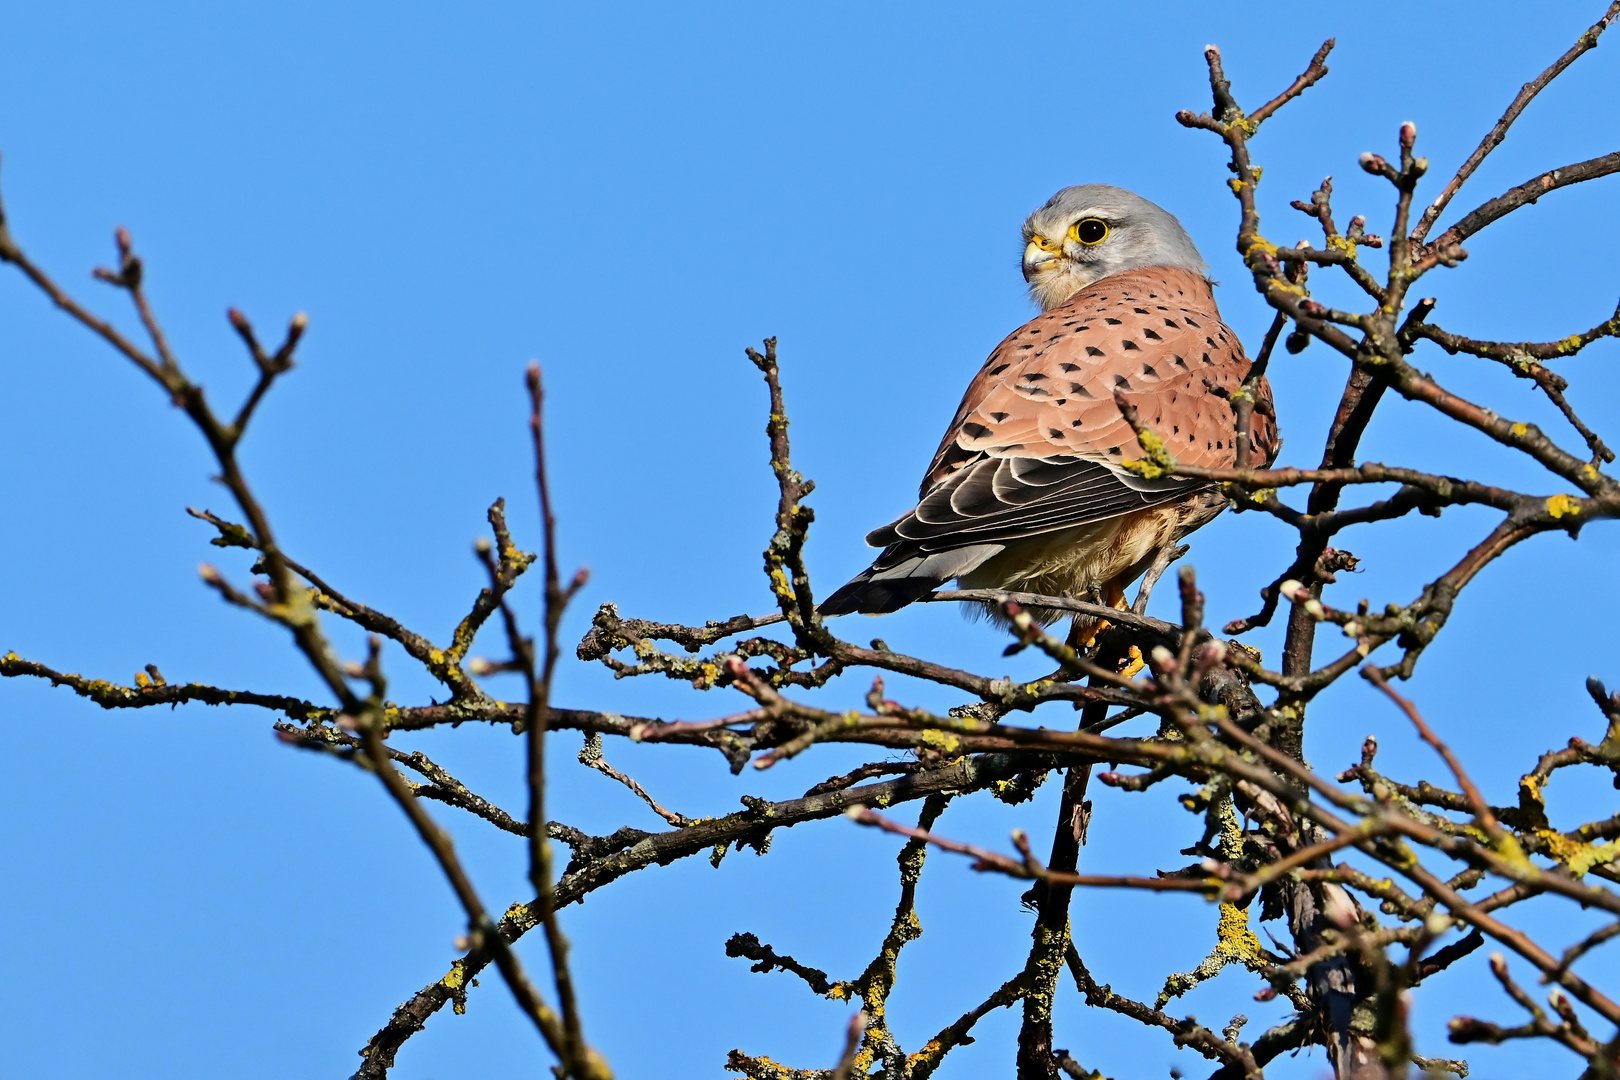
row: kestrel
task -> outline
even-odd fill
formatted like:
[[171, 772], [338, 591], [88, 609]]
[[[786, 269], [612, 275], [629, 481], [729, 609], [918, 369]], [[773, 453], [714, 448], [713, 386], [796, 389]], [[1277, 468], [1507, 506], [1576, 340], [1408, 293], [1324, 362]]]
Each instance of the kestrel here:
[[[1133, 193], [1107, 185], [1079, 185], [1061, 190], [1025, 220], [1023, 274], [1042, 313], [1002, 341], [970, 384], [922, 482], [918, 505], [892, 523], [867, 535], [867, 544], [885, 549], [873, 564], [821, 604], [824, 615], [893, 612], [955, 578], [964, 588], [997, 588], [1118, 604], [1126, 586], [1147, 569], [1158, 551], [1215, 518], [1226, 499], [1210, 483], [1175, 477], [1148, 480], [1120, 466], [1144, 454], [1113, 398], [1119, 390], [1178, 462], [1219, 468], [1235, 464], [1234, 415], [1229, 400], [1251, 368], [1238, 337], [1219, 317], [1207, 266], [1176, 217]], [[1251, 462], [1269, 465], [1279, 446], [1268, 383], [1261, 379], [1251, 426]], [[1050, 623], [1066, 613], [1033, 612]]]

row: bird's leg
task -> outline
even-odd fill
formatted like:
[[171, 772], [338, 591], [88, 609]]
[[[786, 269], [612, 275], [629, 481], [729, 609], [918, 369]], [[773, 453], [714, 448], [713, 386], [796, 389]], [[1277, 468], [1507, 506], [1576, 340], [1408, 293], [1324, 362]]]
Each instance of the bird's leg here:
[[[1089, 650], [1102, 632], [1112, 625], [1108, 620], [1091, 617], [1076, 616], [1072, 621], [1067, 643], [1078, 651]], [[1100, 600], [1103, 605], [1119, 610], [1130, 610], [1130, 605], [1126, 604], [1123, 580], [1115, 579], [1104, 584]], [[1132, 673], [1141, 669], [1142, 663], [1138, 649], [1132, 651], [1137, 654], [1132, 662], [1136, 665]], [[1089, 619], [1089, 624], [1083, 623], [1081, 619]]]
[[1090, 616], [1075, 615], [1071, 622], [1071, 628], [1065, 643], [1078, 652], [1088, 651], [1095, 642], [1096, 637], [1107, 624], [1105, 620], [1098, 620]]
[[[1115, 609], [1124, 611], [1132, 609], [1125, 599], [1125, 587], [1123, 579], [1116, 579], [1107, 583], [1104, 588], [1103, 600], [1106, 605]], [[1120, 664], [1119, 673], [1126, 678], [1134, 678], [1146, 665], [1140, 649], [1135, 645], [1131, 645]], [[1099, 630], [1111, 624], [1102, 619], [1098, 624]]]

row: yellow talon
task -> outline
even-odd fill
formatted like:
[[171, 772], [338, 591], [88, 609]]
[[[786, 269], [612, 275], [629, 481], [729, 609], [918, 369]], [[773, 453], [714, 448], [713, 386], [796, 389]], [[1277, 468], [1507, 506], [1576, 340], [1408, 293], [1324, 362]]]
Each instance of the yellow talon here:
[[1111, 625], [1107, 620], [1091, 620], [1088, 625], [1082, 626], [1081, 619], [1077, 618], [1073, 623], [1067, 644], [1079, 652], [1088, 651], [1094, 644], [1099, 634]]
[[1120, 671], [1121, 675], [1128, 679], [1132, 679], [1145, 668], [1146, 664], [1140, 649], [1133, 644], [1129, 649]]
[[[1082, 628], [1081, 622], [1083, 617], [1077, 617], [1073, 623], [1067, 643], [1078, 651], [1085, 651], [1091, 648], [1100, 634], [1111, 626], [1111, 622], [1105, 619], [1092, 619], [1089, 625]], [[1130, 606], [1126, 601], [1124, 587], [1117, 581], [1112, 581], [1105, 584], [1101, 599], [1104, 605], [1119, 610], [1129, 610]], [[1139, 652], [1133, 646], [1132, 653], [1135, 658], [1136, 670], [1140, 670], [1142, 662]]]

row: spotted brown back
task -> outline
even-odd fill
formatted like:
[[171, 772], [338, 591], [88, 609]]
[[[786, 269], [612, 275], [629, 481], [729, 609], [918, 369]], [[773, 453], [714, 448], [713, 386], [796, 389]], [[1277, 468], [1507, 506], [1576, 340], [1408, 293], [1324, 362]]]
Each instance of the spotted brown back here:
[[[997, 347], [971, 384], [922, 484], [923, 495], [955, 471], [986, 454], [995, 457], [1076, 456], [1113, 464], [1143, 456], [1137, 439], [1112, 400], [1116, 389], [1135, 407], [1142, 422], [1161, 437], [1176, 461], [1203, 466], [1229, 466], [1234, 462], [1233, 415], [1228, 399], [1247, 375], [1250, 366], [1237, 335], [1221, 321], [1209, 281], [1190, 271], [1157, 266], [1106, 278], [1019, 328]], [[1270, 462], [1278, 445], [1275, 422], [1257, 408], [1251, 426], [1254, 463]], [[1262, 379], [1258, 395], [1269, 404], [1270, 388]]]
[[[1012, 333], [994, 352], [971, 384], [923, 482], [919, 503], [895, 521], [867, 535], [867, 543], [884, 549], [872, 565], [821, 604], [823, 614], [892, 611], [1010, 551], [1022, 550], [1042, 537], [1068, 533], [1077, 544], [1110, 543], [1108, 536], [1088, 539], [1070, 532], [1099, 522], [1122, 521], [1153, 507], [1187, 508], [1205, 498], [1209, 483], [1186, 477], [1143, 478], [1119, 466], [1144, 454], [1113, 398], [1117, 389], [1180, 463], [1227, 467], [1235, 462], [1231, 397], [1251, 369], [1235, 333], [1221, 322], [1208, 281], [1195, 272], [1157, 266], [1107, 277]], [[1256, 394], [1265, 404], [1251, 420], [1254, 464], [1269, 464], [1279, 445], [1263, 379]], [[1164, 520], [1171, 533], [1209, 518], [1177, 511]], [[1060, 587], [1083, 591], [1100, 583], [1076, 571]], [[1128, 571], [1142, 553], [1131, 551], [1121, 568]]]

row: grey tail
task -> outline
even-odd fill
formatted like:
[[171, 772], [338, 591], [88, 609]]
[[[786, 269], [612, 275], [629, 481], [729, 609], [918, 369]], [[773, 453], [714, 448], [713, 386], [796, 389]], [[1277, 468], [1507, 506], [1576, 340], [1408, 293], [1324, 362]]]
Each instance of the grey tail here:
[[980, 544], [924, 555], [912, 551], [905, 553], [890, 549], [871, 566], [835, 592], [817, 607], [823, 617], [850, 613], [883, 614], [897, 610], [919, 599], [951, 580], [969, 572], [1004, 549], [1001, 544]]

